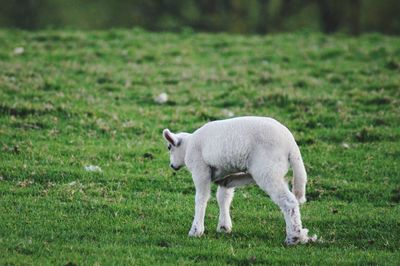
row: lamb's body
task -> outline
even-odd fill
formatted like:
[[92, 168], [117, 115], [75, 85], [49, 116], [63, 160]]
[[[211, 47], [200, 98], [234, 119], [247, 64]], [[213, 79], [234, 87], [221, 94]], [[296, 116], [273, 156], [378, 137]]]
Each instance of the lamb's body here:
[[289, 163], [288, 159], [290, 151], [297, 147], [294, 139], [288, 129], [274, 119], [261, 117], [241, 117], [237, 118], [211, 122], [208, 123], [194, 132], [189, 141], [186, 154], [187, 165], [190, 169], [190, 162], [197, 163], [197, 161], [191, 159], [191, 155], [197, 157], [196, 153], [200, 151], [203, 161], [208, 165], [215, 168], [216, 173], [215, 178], [220, 178], [229, 174], [239, 172], [247, 172], [252, 163], [254, 158], [259, 157], [269, 158], [277, 163], [284, 164], [288, 169]]
[[[288, 129], [277, 121], [271, 118], [261, 117], [241, 117], [207, 123], [192, 134], [184, 133], [169, 135], [173, 133], [164, 131], [164, 137], [177, 148], [171, 152], [171, 167], [180, 168], [178, 157], [183, 156], [184, 163], [191, 172], [196, 188], [196, 208], [195, 217], [189, 235], [200, 236], [204, 230], [204, 214], [210, 191], [210, 181], [218, 182], [219, 186], [217, 196], [220, 207], [220, 218], [218, 230], [230, 231], [232, 226], [229, 211], [229, 206], [232, 200], [234, 187], [240, 185], [254, 182], [268, 194], [274, 202], [279, 205], [285, 216], [287, 227], [287, 243], [307, 242], [311, 240], [307, 235], [308, 230], [302, 228], [298, 204], [305, 202], [305, 194], [306, 174], [299, 149], [292, 135]], [[293, 191], [294, 195], [290, 192], [284, 177], [291, 164], [294, 174]]]

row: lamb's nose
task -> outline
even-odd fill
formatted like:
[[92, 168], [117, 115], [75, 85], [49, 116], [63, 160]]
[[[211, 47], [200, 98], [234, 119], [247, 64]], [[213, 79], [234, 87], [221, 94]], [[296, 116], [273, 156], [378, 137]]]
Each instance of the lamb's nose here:
[[180, 169], [180, 167], [176, 167], [172, 164], [170, 164], [170, 167], [176, 171]]

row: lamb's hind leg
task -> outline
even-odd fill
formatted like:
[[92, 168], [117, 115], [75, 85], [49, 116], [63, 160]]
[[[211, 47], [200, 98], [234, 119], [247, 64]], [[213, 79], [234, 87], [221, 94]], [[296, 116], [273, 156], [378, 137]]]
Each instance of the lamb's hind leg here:
[[222, 186], [218, 186], [217, 193], [217, 199], [219, 207], [220, 212], [219, 216], [219, 220], [217, 228], [218, 233], [219, 232], [223, 232], [230, 233], [232, 229], [232, 223], [230, 215], [230, 207], [234, 194], [234, 188], [229, 188]]
[[313, 242], [316, 240], [316, 236], [308, 237], [308, 229], [302, 227], [301, 217], [299, 208], [299, 204], [294, 194], [287, 189], [284, 191], [276, 192], [269, 192], [270, 195], [274, 202], [277, 203], [284, 215], [285, 220], [286, 224], [286, 239], [285, 243], [289, 245], [293, 245], [299, 243], [303, 243]]
[[300, 215], [299, 204], [294, 195], [289, 189], [287, 184], [284, 179], [287, 170], [284, 166], [280, 166], [279, 163], [270, 163], [267, 168], [261, 169], [259, 168], [254, 170], [251, 174], [256, 182], [271, 198], [280, 208], [284, 215], [286, 226], [286, 239], [285, 243], [289, 245], [312, 242], [316, 240], [316, 236], [310, 237], [308, 235], [308, 229], [302, 227], [301, 217]]

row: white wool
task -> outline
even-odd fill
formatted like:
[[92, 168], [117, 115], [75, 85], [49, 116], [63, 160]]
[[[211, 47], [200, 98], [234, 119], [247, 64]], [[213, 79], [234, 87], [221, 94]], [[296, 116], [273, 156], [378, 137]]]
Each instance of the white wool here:
[[[209, 122], [191, 134], [187, 133], [173, 134], [166, 128], [163, 133], [164, 137], [170, 144], [170, 165], [176, 170], [185, 165], [191, 173], [196, 188], [195, 207], [195, 215], [191, 230], [189, 232], [189, 236], [201, 236], [204, 231], [204, 218], [206, 206], [210, 195], [210, 185], [212, 181], [220, 185], [217, 194], [217, 198], [220, 208], [220, 216], [217, 231], [231, 232], [232, 224], [229, 209], [234, 193], [234, 187], [251, 183], [255, 183], [268, 194], [271, 198], [281, 209], [284, 214], [287, 225], [287, 235], [286, 242], [290, 244], [303, 243], [316, 240], [307, 236], [308, 229], [302, 228], [300, 217], [299, 204], [305, 202], [305, 187], [307, 177], [299, 149], [290, 131], [279, 122], [271, 118], [249, 116]], [[293, 188], [293, 194], [289, 189], [284, 177], [291, 165], [294, 173]]]

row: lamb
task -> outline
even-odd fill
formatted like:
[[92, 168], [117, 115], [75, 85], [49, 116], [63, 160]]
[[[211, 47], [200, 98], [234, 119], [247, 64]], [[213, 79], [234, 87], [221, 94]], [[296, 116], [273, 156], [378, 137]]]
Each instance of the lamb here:
[[[212, 181], [218, 184], [217, 197], [220, 213], [217, 231], [229, 233], [232, 229], [232, 223], [230, 215], [230, 205], [232, 201], [235, 187], [255, 183], [270, 196], [273, 202], [277, 204], [283, 213], [286, 224], [286, 244], [291, 245], [316, 241], [316, 236], [308, 237], [308, 229], [302, 227], [299, 205], [306, 201], [305, 191], [307, 176], [300, 151], [292, 134], [285, 126], [272, 118], [248, 116], [210, 122], [199, 128], [193, 133], [173, 133], [168, 129], [164, 129], [163, 136], [168, 143], [168, 148], [170, 152], [170, 165], [174, 170], [178, 170], [185, 165], [191, 173], [196, 190], [195, 199], [195, 213], [189, 236], [200, 237], [204, 231], [204, 219], [207, 203], [210, 196], [210, 189]], [[294, 173], [292, 193], [284, 177], [288, 171], [290, 165]]]

